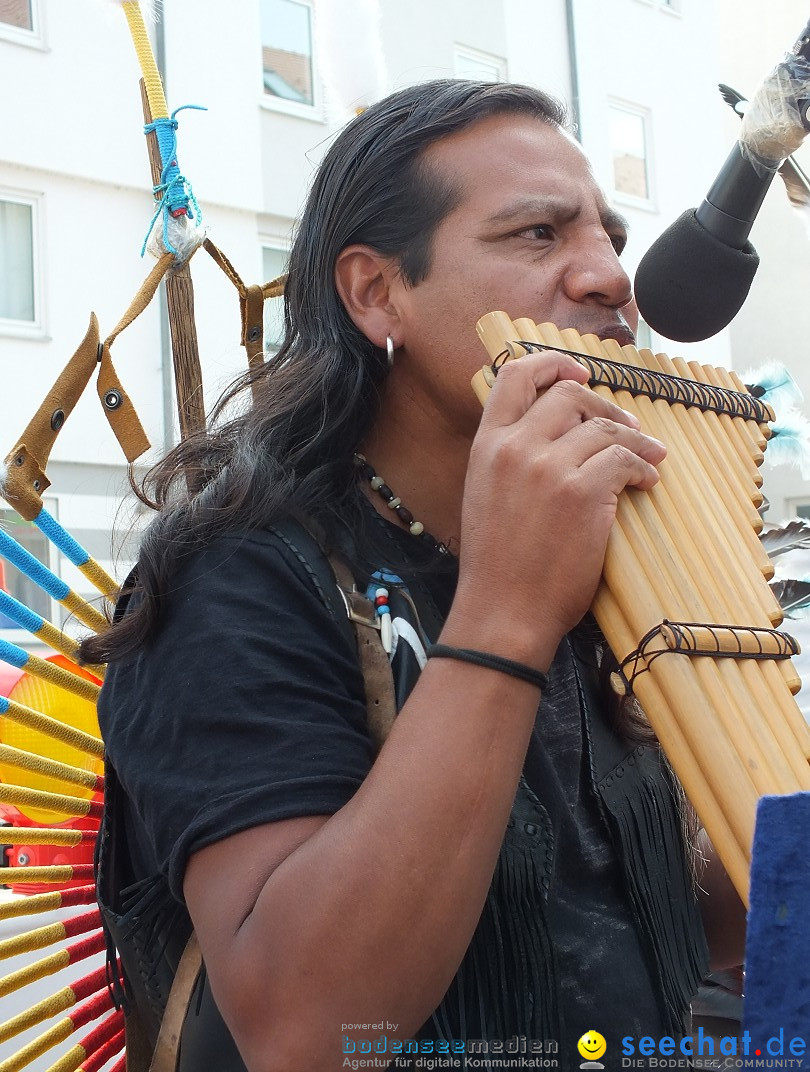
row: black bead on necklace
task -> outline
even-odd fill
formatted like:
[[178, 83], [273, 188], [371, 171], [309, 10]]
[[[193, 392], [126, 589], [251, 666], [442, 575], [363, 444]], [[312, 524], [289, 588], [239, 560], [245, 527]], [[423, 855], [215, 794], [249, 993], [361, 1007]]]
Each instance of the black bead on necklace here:
[[363, 455], [355, 453], [353, 457], [354, 465], [400, 521], [412, 535], [433, 550], [441, 554], [448, 554], [449, 550], [445, 544], [439, 541], [424, 529], [424, 524], [414, 519], [413, 515], [402, 503], [400, 499], [376, 472]]

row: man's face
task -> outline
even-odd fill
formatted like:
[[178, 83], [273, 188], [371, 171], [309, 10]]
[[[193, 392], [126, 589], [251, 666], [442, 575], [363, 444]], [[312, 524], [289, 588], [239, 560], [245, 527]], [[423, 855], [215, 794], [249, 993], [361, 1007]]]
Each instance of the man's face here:
[[461, 202], [435, 230], [429, 276], [413, 288], [397, 279], [394, 290], [402, 333], [398, 341], [404, 349], [392, 386], [405, 381], [418, 403], [444, 414], [457, 429], [474, 432], [481, 414], [468, 381], [488, 359], [474, 328], [481, 315], [499, 308], [515, 319], [522, 317], [616, 338], [621, 344], [632, 343], [637, 320], [633, 305], [623, 314], [631, 299], [631, 285], [617, 258], [626, 238], [623, 221], [610, 210], [578, 145], [555, 128], [526, 116], [495, 116], [431, 146], [425, 159], [462, 190]]

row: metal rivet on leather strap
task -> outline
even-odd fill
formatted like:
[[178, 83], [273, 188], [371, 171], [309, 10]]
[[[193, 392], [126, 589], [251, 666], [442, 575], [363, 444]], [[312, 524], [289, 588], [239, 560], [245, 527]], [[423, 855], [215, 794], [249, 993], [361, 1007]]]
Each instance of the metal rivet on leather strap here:
[[262, 328], [260, 325], [256, 325], [250, 329], [247, 335], [248, 341], [252, 342], [258, 340], [262, 333]]
[[34, 490], [38, 492], [40, 490], [41, 484], [39, 480], [34, 480], [33, 485]]
[[23, 466], [25, 459], [23, 454], [19, 454], [14, 460], [14, 464], [17, 466]]
[[59, 431], [65, 422], [65, 412], [61, 409], [56, 409], [51, 416], [50, 423], [52, 430]]
[[110, 390], [105, 393], [103, 401], [106, 408], [110, 410], [114, 410], [120, 407], [123, 401], [121, 393], [116, 390]]

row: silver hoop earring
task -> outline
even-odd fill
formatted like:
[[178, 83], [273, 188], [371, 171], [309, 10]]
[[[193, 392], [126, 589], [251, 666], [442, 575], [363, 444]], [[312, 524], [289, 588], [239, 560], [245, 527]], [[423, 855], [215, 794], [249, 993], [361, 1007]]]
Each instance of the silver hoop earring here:
[[386, 338], [387, 366], [389, 370], [393, 367], [394, 361], [394, 343], [392, 338], [389, 333]]

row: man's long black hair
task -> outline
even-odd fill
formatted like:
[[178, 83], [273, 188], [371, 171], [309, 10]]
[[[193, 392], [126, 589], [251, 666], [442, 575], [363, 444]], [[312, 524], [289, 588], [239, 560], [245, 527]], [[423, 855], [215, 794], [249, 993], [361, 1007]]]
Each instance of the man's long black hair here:
[[[110, 661], [136, 651], [151, 637], [181, 560], [219, 536], [263, 527], [286, 515], [305, 517], [328, 534], [338, 519], [350, 525], [360, 506], [352, 456], [375, 421], [387, 368], [385, 353], [363, 336], [346, 313], [334, 283], [337, 255], [350, 244], [365, 243], [397, 262], [407, 284], [416, 286], [431, 270], [431, 243], [436, 227], [461, 199], [459, 187], [424, 164], [427, 147], [490, 116], [506, 114], [528, 116], [559, 128], [566, 124], [563, 105], [535, 88], [518, 85], [439, 80], [408, 87], [369, 107], [343, 129], [327, 152], [313, 182], [290, 254], [284, 302], [284, 337], [278, 354], [255, 373], [237, 381], [217, 406], [206, 431], [184, 440], [150, 471], [139, 494], [158, 513], [145, 534], [138, 557], [135, 606], [106, 632], [83, 643], [82, 657], [93, 664]], [[251, 385], [256, 390], [253, 403], [233, 416], [235, 402], [249, 398]]]

